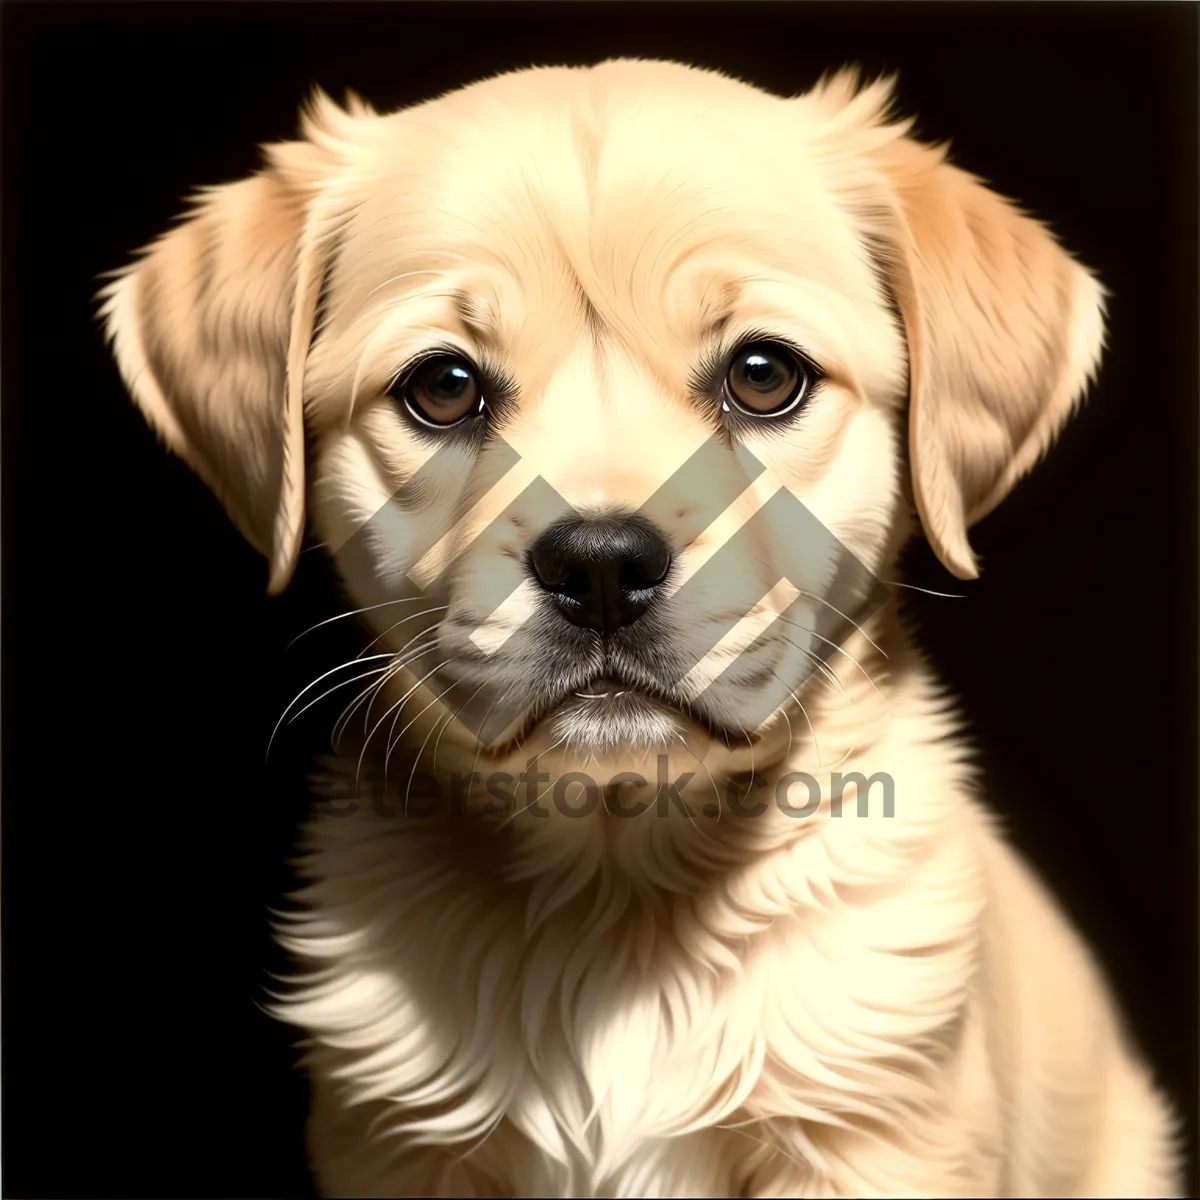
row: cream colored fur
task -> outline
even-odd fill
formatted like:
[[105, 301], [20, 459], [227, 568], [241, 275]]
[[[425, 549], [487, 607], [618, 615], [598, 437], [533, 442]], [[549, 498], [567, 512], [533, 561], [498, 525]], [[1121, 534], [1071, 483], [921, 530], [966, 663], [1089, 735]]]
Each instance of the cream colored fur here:
[[[378, 703], [406, 719], [392, 769], [519, 771], [535, 755], [551, 781], [584, 767], [601, 780], [627, 770], [689, 772], [697, 812], [619, 820], [603, 807], [584, 820], [518, 811], [501, 823], [393, 815], [315, 816], [305, 834], [305, 890], [279, 932], [302, 966], [278, 1011], [304, 1032], [314, 1095], [309, 1144], [319, 1188], [327, 1195], [1176, 1196], [1180, 1192], [1172, 1116], [1131, 1044], [1089, 951], [981, 805], [952, 708], [889, 608], [865, 623], [764, 727], [757, 746], [733, 750], [680, 713], [678, 740], [634, 751], [556, 744], [542, 722], [521, 738], [482, 746], [437, 703], [437, 688], [400, 673], [387, 677]], [[594, 68], [516, 71], [390, 116], [316, 97], [299, 141], [270, 148], [261, 174], [217, 189], [106, 290], [105, 316], [129, 390], [165, 441], [206, 480], [271, 567], [271, 590], [287, 585], [305, 522], [333, 549], [382, 509], [385, 532], [343, 577], [354, 608], [386, 604], [432, 530], [462, 550], [429, 627], [449, 664], [468, 662], [461, 626], [485, 578], [519, 584], [536, 513], [498, 522], [487, 449], [452, 460], [427, 504], [393, 511], [389, 499], [434, 451], [410, 432], [385, 390], [400, 363], [434, 342], [498, 358], [521, 389], [501, 433], [570, 504], [640, 504], [713, 429], [689, 394], [689, 378], [719, 316], [725, 329], [765, 328], [802, 344], [827, 375], [802, 419], [784, 435], [751, 437], [746, 445], [877, 576], [889, 580], [915, 514], [949, 571], [968, 579], [979, 570], [966, 533], [1045, 452], [1097, 366], [1103, 337], [1102, 288], [1039, 226], [887, 118], [888, 88], [837, 75], [801, 98], [779, 99], [717, 74], [657, 62], [615, 61]], [[813, 815], [737, 818], [722, 800], [727, 781], [753, 769], [769, 786], [790, 771], [809, 771], [823, 786]], [[895, 779], [895, 814], [850, 787], [841, 818], [831, 815], [831, 771]], [[383, 646], [398, 653], [413, 630], [379, 607], [363, 617]], [[479, 688], [521, 683], [523, 667], [498, 651]], [[704, 598], [671, 612], [680, 638], [712, 617]], [[732, 690], [708, 716], [732, 726], [749, 695]], [[314, 795], [356, 774], [355, 755], [330, 764]], [[752, 573], [788, 531], [771, 528], [745, 558]], [[683, 550], [684, 562], [709, 554], [725, 535], [711, 529]], [[792, 643], [779, 634], [778, 672], [798, 670]], [[519, 591], [505, 622], [532, 611], [533, 598]], [[384, 770], [367, 743], [366, 774]]]

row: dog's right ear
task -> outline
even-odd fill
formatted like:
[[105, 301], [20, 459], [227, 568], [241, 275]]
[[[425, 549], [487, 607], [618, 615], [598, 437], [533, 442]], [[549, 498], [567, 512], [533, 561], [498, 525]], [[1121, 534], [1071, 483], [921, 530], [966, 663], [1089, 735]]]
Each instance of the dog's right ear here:
[[181, 223], [150, 245], [100, 293], [101, 316], [123, 379], [142, 412], [170, 449], [184, 460], [221, 500], [238, 529], [270, 562], [269, 593], [281, 592], [293, 573], [305, 527], [303, 376], [324, 269], [319, 200], [356, 122], [372, 114], [355, 99], [346, 113], [318, 90], [302, 117], [303, 140], [265, 147], [265, 167], [245, 180], [202, 191]]

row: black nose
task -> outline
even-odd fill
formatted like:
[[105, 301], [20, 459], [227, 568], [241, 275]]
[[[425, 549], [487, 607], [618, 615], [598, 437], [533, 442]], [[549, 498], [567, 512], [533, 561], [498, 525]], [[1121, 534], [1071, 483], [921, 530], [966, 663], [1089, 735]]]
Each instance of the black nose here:
[[633, 514], [592, 519], [573, 516], [554, 523], [539, 536], [529, 552], [529, 565], [538, 583], [553, 599], [564, 616], [573, 623], [606, 635], [637, 620], [657, 598], [657, 586], [664, 581], [671, 563], [671, 549], [662, 534], [646, 519]]

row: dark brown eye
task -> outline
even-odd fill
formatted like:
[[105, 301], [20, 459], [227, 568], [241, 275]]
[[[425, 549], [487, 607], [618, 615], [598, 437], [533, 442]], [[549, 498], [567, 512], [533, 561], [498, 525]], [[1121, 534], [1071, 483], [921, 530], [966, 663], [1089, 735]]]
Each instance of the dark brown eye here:
[[771, 342], [760, 342], [745, 347], [737, 353], [731, 362], [726, 381], [727, 399], [750, 416], [777, 416], [793, 410], [804, 401], [811, 387], [812, 379], [809, 369], [787, 347]]
[[482, 404], [482, 392], [475, 369], [465, 358], [446, 355], [426, 360], [414, 370], [403, 386], [403, 399], [413, 416], [423, 424], [443, 427], [453, 425], [481, 410]]

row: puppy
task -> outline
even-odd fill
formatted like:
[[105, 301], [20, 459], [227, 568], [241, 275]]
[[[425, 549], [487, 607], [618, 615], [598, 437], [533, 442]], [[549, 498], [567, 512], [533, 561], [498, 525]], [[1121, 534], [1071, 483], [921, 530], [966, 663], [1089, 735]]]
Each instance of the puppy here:
[[328, 552], [372, 642], [306, 695], [365, 677], [363, 732], [324, 763], [304, 844], [304, 885], [278, 931], [302, 969], [278, 997], [277, 1013], [303, 1031], [312, 1083], [311, 1165], [324, 1195], [1168, 1196], [1180, 1189], [1173, 1117], [1129, 1040], [1093, 957], [979, 803], [955, 714], [878, 590], [918, 523], [950, 573], [977, 576], [968, 531], [1043, 454], [1084, 392], [1103, 349], [1103, 288], [1039, 226], [891, 117], [889, 86], [838, 73], [799, 98], [778, 98], [719, 74], [655, 61], [507, 73], [389, 116], [315, 96], [297, 141], [268, 146], [260, 173], [214, 189], [103, 292], [103, 317], [127, 388], [161, 438], [209, 485], [268, 564], [272, 594], [288, 585], [307, 524]]

